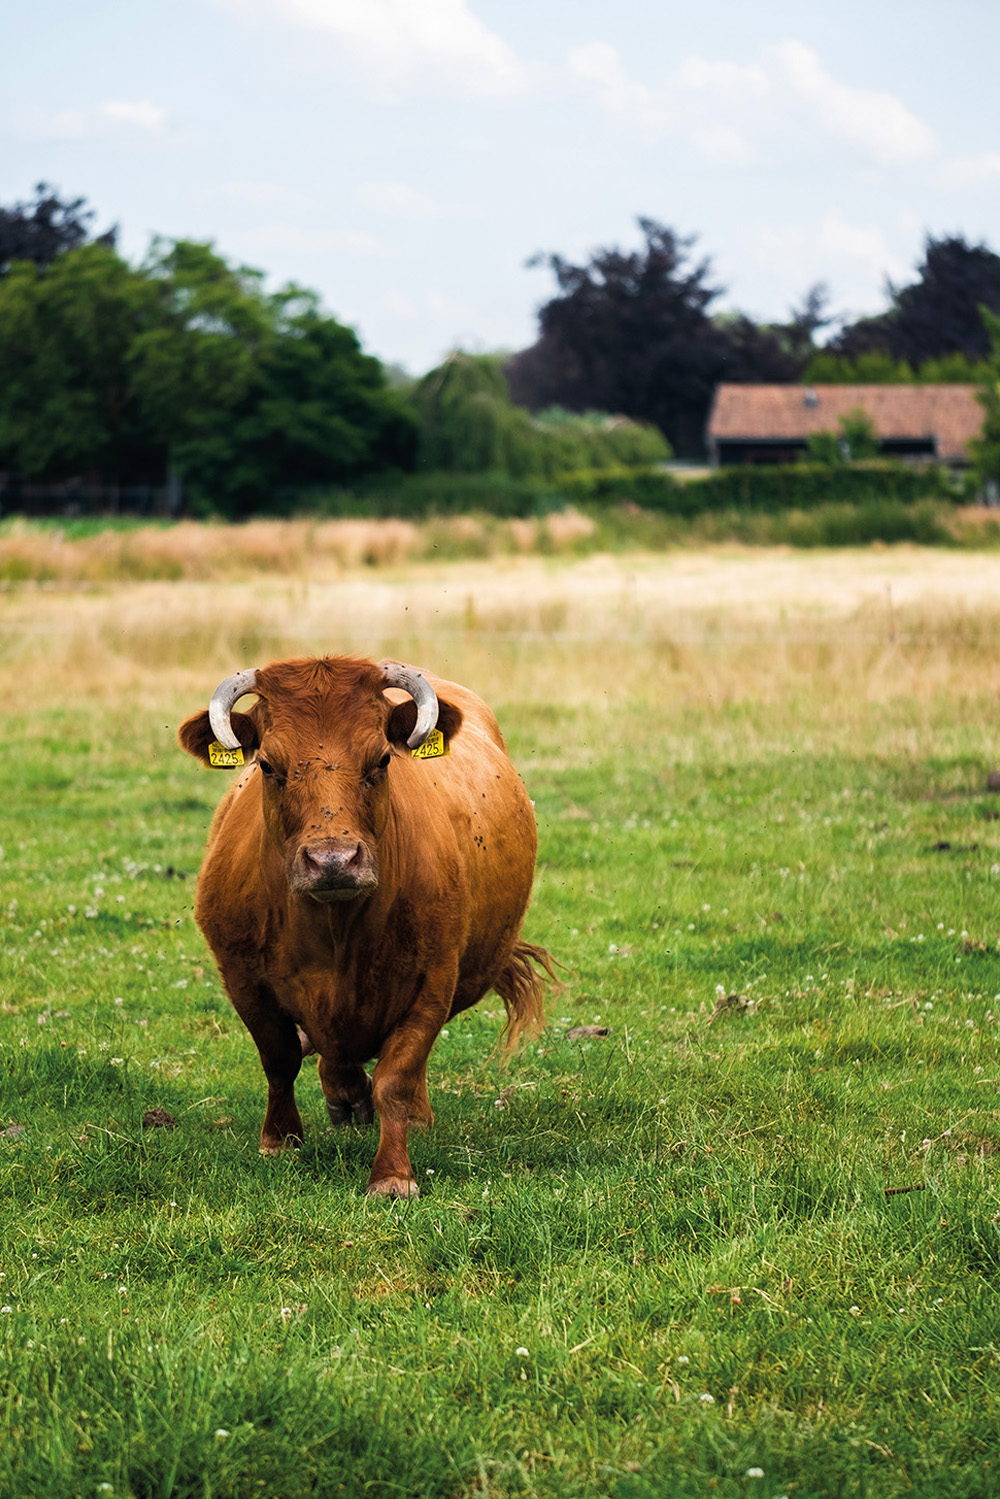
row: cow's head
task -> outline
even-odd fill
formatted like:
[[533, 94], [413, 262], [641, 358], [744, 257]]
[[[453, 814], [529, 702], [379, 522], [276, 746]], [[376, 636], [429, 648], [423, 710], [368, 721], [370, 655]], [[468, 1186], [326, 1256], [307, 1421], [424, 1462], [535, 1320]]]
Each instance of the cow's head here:
[[[191, 716], [179, 728], [182, 748], [209, 765], [213, 743], [229, 750], [241, 749], [260, 775], [263, 816], [268, 836], [282, 855], [290, 891], [325, 902], [349, 900], [376, 888], [379, 878], [378, 847], [389, 816], [393, 758], [411, 755], [437, 727], [449, 740], [462, 723], [461, 711], [438, 698], [426, 678], [413, 667], [346, 657], [326, 657], [281, 662], [228, 676], [213, 695], [209, 709]], [[391, 703], [384, 692], [394, 686], [411, 694], [407, 702]], [[258, 700], [247, 712], [234, 711], [237, 700], [252, 693]]]

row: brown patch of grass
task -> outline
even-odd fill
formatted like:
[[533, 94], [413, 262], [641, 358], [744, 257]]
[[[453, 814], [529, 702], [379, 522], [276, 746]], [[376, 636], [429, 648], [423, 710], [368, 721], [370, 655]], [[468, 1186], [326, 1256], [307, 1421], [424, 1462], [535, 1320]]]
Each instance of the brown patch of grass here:
[[[549, 768], [588, 763], [615, 728], [618, 704], [640, 705], [624, 753], [642, 755], [646, 732], [684, 763], [700, 735], [710, 732], [720, 760], [736, 764], [771, 754], [794, 740], [804, 754], [848, 747], [913, 757], [973, 747], [988, 760], [993, 753], [995, 705], [1000, 689], [1000, 556], [902, 549], [825, 553], [720, 549], [653, 556], [593, 556], [572, 561], [508, 555], [486, 560], [387, 564], [372, 571], [364, 552], [375, 533], [398, 554], [407, 544], [405, 527], [371, 533], [365, 523], [328, 523], [344, 557], [330, 572], [323, 525], [312, 530], [263, 521], [253, 544], [283, 546], [287, 558], [303, 549], [302, 573], [199, 581], [154, 581], [18, 588], [0, 592], [0, 690], [9, 711], [28, 710], [43, 700], [135, 717], [153, 735], [205, 702], [217, 682], [234, 670], [290, 655], [350, 652], [411, 660], [481, 690], [514, 736], [525, 711], [544, 714], [559, 703], [563, 726], [544, 754]], [[205, 570], [224, 565], [209, 553]]]

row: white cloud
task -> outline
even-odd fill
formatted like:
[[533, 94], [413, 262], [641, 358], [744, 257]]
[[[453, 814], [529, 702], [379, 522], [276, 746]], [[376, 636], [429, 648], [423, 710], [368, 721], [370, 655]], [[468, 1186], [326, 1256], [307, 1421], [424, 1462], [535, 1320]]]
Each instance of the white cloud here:
[[357, 198], [361, 204], [389, 216], [413, 220], [434, 220], [455, 217], [455, 212], [439, 204], [428, 195], [408, 184], [392, 181], [374, 181], [363, 184], [358, 191]]
[[790, 40], [764, 50], [756, 62], [743, 66], [724, 60], [693, 56], [684, 60], [664, 81], [654, 87], [629, 76], [615, 47], [600, 42], [572, 49], [566, 61], [571, 76], [594, 89], [604, 109], [644, 141], [673, 137], [689, 143], [697, 154], [716, 163], [744, 166], [756, 161], [817, 155], [817, 148], [847, 145], [877, 167], [903, 166], [932, 157], [939, 151], [934, 134], [894, 95], [842, 83], [826, 70], [817, 54], [799, 41]]
[[249, 237], [255, 251], [274, 251], [310, 254], [345, 253], [370, 258], [393, 258], [399, 251], [374, 235], [348, 229], [314, 230], [291, 224], [272, 223], [251, 231]]
[[295, 26], [330, 38], [354, 66], [363, 69], [367, 83], [383, 96], [416, 89], [434, 88], [476, 97], [504, 98], [524, 88], [528, 72], [512, 48], [470, 11], [467, 0], [227, 0], [238, 13], [267, 12]]
[[893, 95], [843, 84], [825, 70], [817, 54], [799, 41], [789, 40], [767, 51], [772, 79], [776, 86], [783, 84], [833, 135], [857, 143], [878, 165], [889, 166], [921, 160], [934, 153], [937, 144], [933, 133]]
[[114, 100], [103, 103], [99, 111], [102, 116], [116, 123], [131, 125], [155, 133], [162, 131], [166, 123], [167, 113], [165, 109], [147, 99], [142, 100]]
[[658, 91], [628, 76], [616, 47], [603, 43], [593, 43], [572, 49], [567, 60], [570, 74], [583, 82], [594, 86], [605, 109], [635, 131], [642, 140], [653, 140], [670, 131], [677, 121], [667, 91]]

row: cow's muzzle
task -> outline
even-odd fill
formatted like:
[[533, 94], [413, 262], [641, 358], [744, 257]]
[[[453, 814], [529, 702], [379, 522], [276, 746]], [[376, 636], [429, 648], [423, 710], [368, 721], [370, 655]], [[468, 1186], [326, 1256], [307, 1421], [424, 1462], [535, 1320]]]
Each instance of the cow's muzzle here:
[[292, 893], [306, 894], [321, 902], [349, 900], [376, 888], [378, 880], [375, 858], [364, 841], [345, 839], [325, 839], [299, 847], [292, 863], [289, 882]]

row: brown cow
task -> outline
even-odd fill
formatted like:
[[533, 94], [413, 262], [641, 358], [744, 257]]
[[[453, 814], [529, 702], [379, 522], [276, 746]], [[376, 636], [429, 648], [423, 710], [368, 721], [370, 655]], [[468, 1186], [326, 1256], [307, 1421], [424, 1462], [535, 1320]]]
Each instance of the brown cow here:
[[[495, 989], [505, 1003], [509, 1039], [542, 1020], [542, 982], [531, 960], [553, 975], [549, 953], [518, 939], [532, 884], [537, 842], [532, 808], [490, 708], [470, 690], [402, 665], [346, 657], [288, 660], [226, 678], [208, 709], [188, 718], [178, 731], [182, 747], [205, 763], [247, 763], [215, 812], [194, 913], [215, 955], [228, 996], [256, 1043], [269, 1087], [260, 1148], [271, 1155], [303, 1137], [293, 1089], [304, 1050], [316, 1050], [329, 1115], [336, 1124], [380, 1122], [380, 1140], [367, 1191], [403, 1197], [419, 1195], [407, 1151], [407, 1127], [432, 1122], [425, 1075], [429, 1054], [442, 1025]], [[258, 699], [248, 712], [233, 712], [236, 700], [252, 692]], [[377, 1056], [373, 1079], [362, 1064]]]

